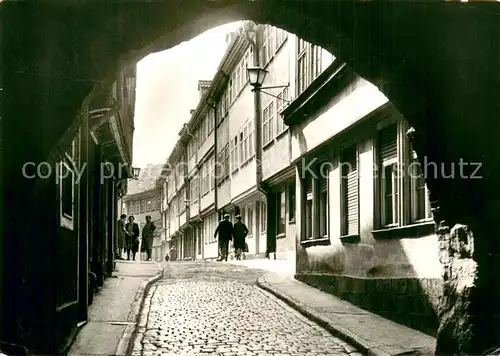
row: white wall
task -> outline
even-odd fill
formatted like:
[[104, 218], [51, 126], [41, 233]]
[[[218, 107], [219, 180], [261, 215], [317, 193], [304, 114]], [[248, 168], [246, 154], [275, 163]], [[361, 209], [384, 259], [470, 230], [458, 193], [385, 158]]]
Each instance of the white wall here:
[[355, 123], [374, 110], [386, 103], [388, 100], [376, 87], [363, 79], [359, 78], [351, 85], [340, 94], [331, 100], [329, 104], [329, 108], [324, 110], [318, 117], [312, 118], [308, 121], [294, 128], [291, 140], [292, 160], [295, 160], [327, 140]]

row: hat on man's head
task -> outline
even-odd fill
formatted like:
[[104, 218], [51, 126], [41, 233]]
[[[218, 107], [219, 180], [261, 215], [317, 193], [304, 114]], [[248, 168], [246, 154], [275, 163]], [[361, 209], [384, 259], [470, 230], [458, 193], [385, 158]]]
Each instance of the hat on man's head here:
[[230, 216], [230, 215], [226, 213], [225, 215], [224, 213], [224, 218], [227, 218], [225, 217], [229, 218]]
[[241, 220], [242, 219], [241, 215], [237, 215], [236, 218], [237, 220]]

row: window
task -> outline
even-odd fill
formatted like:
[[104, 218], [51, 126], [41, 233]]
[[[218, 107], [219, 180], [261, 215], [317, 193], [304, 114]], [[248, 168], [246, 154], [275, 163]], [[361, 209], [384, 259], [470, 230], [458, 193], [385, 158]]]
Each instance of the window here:
[[296, 188], [295, 183], [293, 183], [289, 186], [288, 191], [289, 189], [289, 198], [288, 202], [289, 208], [289, 221], [294, 221], [295, 219], [295, 206], [296, 202], [295, 200], [296, 192]]
[[412, 150], [410, 155], [411, 159], [409, 167], [410, 177], [410, 202], [411, 222], [421, 222], [432, 218], [432, 216], [428, 194], [421, 166], [417, 158], [416, 152]]
[[196, 137], [192, 137], [192, 138], [189, 142], [187, 149], [187, 155], [190, 160], [195, 154], [198, 146], [197, 143]]
[[305, 41], [299, 38], [298, 41], [297, 69], [297, 95], [304, 91], [308, 84], [308, 64], [307, 49], [307, 45]]
[[312, 188], [313, 186], [312, 179], [312, 175], [307, 175], [304, 181], [305, 203], [305, 239], [313, 239], [313, 231], [312, 227], [313, 223], [313, 192]]
[[140, 205], [140, 212], [141, 214], [145, 212], [145, 201], [143, 200], [141, 200]]
[[151, 200], [148, 200], [146, 204], [146, 212], [150, 212], [151, 210]]
[[243, 162], [246, 162], [249, 158], [249, 143], [248, 138], [249, 140], [248, 131], [249, 133], [248, 127], [249, 126], [245, 123], [242, 134], [243, 134], [243, 145], [242, 143], [243, 151]]
[[201, 194], [202, 196], [206, 195], [209, 191], [210, 189], [209, 170], [209, 162], [207, 161], [205, 162], [204, 162], [201, 168], [201, 181], [202, 179], [201, 186]]
[[324, 237], [328, 236], [328, 188], [327, 190], [328, 182], [328, 177], [320, 174], [318, 176], [318, 181], [319, 197], [318, 201], [319, 205], [319, 237]]
[[193, 177], [191, 181], [190, 190], [190, 199], [191, 205], [198, 201], [199, 197], [199, 177], [197, 172]]
[[[287, 87], [283, 89], [283, 91], [279, 94], [278, 95], [276, 100], [277, 112], [280, 113], [288, 104], [288, 99], [289, 101], [288, 92], [289, 88]], [[277, 134], [281, 133], [287, 129], [287, 127], [284, 123], [283, 119], [279, 117], [277, 117]]]
[[224, 148], [221, 151], [218, 156], [218, 171], [219, 169], [217, 176], [221, 181], [228, 177], [229, 173], [229, 144], [226, 144]]
[[213, 156], [210, 160], [210, 167], [209, 184], [209, 188], [210, 190], [214, 190], [215, 169], [215, 159]]
[[73, 231], [74, 227], [73, 225], [74, 205], [74, 172], [67, 163], [61, 161], [59, 165], [60, 173], [59, 183], [60, 187], [60, 225]]
[[249, 236], [253, 235], [253, 203], [251, 203], [247, 206], [246, 211], [247, 209], [247, 214], [246, 219], [247, 217], [246, 223], [248, 230], [248, 234]]
[[358, 234], [358, 179], [357, 158], [356, 145], [352, 145], [342, 151], [341, 158], [341, 217], [342, 221], [341, 232], [342, 235], [354, 235]]
[[263, 233], [267, 231], [267, 203], [266, 201], [262, 201], [261, 206], [261, 220], [260, 218], [261, 224], [260, 229], [261, 233]]
[[253, 120], [250, 120], [248, 123], [248, 147], [249, 157], [252, 157], [254, 154], [254, 134], [253, 136], [254, 131]]
[[312, 72], [312, 79], [314, 79], [320, 75], [322, 71], [322, 51], [321, 47], [314, 45], [310, 48], [312, 48], [312, 67], [313, 65]]
[[277, 233], [278, 235], [283, 234], [285, 234], [286, 228], [285, 220], [286, 218], [286, 207], [285, 194], [285, 190], [283, 190], [278, 193], [276, 202], [277, 204], [276, 210], [277, 212]]
[[207, 125], [207, 131], [209, 135], [214, 129], [215, 123], [215, 117], [214, 115], [215, 113], [213, 108], [210, 108], [207, 115], [206, 119]]
[[230, 160], [231, 170], [232, 172], [236, 170], [238, 167], [238, 136], [235, 136], [231, 141], [231, 147]]
[[398, 163], [398, 156], [397, 133], [398, 126], [396, 122], [379, 131], [379, 152], [381, 172], [381, 184], [380, 188], [381, 198], [381, 226], [395, 226], [399, 224], [399, 196]]
[[235, 74], [233, 71], [232, 77], [233, 78], [229, 79], [227, 90], [227, 105], [228, 107], [232, 104], [234, 96], [233, 97], [234, 93], [233, 90], [235, 89], [233, 85], [234, 80], [235, 76]]
[[285, 30], [278, 28], [276, 28], [276, 49], [277, 49], [284, 43], [288, 36], [288, 34]]
[[244, 138], [244, 133], [242, 130], [239, 134], [239, 143], [240, 147], [239, 152], [239, 157], [240, 165], [243, 165], [245, 161], [245, 157]]
[[262, 60], [262, 66], [266, 66], [267, 64], [271, 59], [274, 54], [274, 49], [275, 51], [274, 44], [275, 46], [274, 37], [275, 28], [269, 25], [264, 25], [264, 28], [262, 34], [262, 46], [261, 50]]
[[317, 163], [312, 167], [310, 167], [311, 171], [305, 171], [301, 173], [305, 176], [302, 178], [303, 186], [303, 195], [301, 198], [304, 208], [304, 217], [303, 226], [301, 234], [303, 240], [316, 239], [328, 236], [328, 220], [329, 212], [328, 185], [328, 171], [325, 171], [323, 164], [327, 162], [325, 157], [319, 159]]
[[184, 212], [186, 209], [186, 204], [185, 199], [186, 201], [185, 192], [185, 188], [183, 188], [179, 191], [178, 200], [178, 209], [180, 214]]
[[263, 139], [262, 145], [264, 146], [270, 142], [274, 139], [274, 103], [273, 101], [264, 109], [263, 114], [263, 116], [262, 121], [263, 119], [262, 128], [262, 141]]
[[202, 253], [202, 245], [203, 235], [203, 231], [201, 225], [194, 229], [196, 229], [197, 237], [197, 247], [198, 255], [201, 255]]

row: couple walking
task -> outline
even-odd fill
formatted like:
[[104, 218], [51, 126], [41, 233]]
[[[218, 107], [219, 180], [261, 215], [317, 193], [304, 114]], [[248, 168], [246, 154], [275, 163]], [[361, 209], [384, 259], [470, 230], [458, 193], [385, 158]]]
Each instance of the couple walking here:
[[[123, 213], [118, 221], [116, 259], [121, 259], [122, 250], [125, 250], [127, 254], [127, 260], [130, 260], [130, 254], [132, 251], [132, 257], [134, 261], [139, 248], [139, 225], [133, 221], [136, 219], [132, 216], [129, 217], [129, 222], [125, 224], [126, 215]], [[147, 252], [147, 261], [151, 260], [152, 244], [153, 244], [154, 232], [156, 228], [155, 224], [151, 220], [151, 216], [147, 215], [146, 218], [146, 223], [142, 230], [142, 243], [141, 250]]]
[[229, 242], [234, 239], [233, 244], [235, 251], [235, 256], [237, 260], [241, 260], [241, 256], [242, 252], [248, 252], [248, 246], [245, 241], [248, 234], [248, 230], [245, 224], [241, 221], [242, 219], [240, 215], [236, 216], [237, 221], [234, 225], [229, 220], [229, 214], [225, 214], [223, 219], [218, 225], [213, 237], [217, 238], [217, 233], [219, 236], [219, 257], [216, 261], [228, 260], [228, 256]]

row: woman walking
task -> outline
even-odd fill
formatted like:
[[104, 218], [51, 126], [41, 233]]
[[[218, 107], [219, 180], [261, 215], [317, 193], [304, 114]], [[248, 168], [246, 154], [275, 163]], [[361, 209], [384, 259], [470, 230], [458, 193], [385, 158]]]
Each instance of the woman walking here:
[[234, 240], [235, 256], [237, 260], [241, 260], [241, 255], [244, 250], [245, 250], [246, 244], [246, 237], [248, 234], [248, 229], [245, 224], [241, 221], [242, 219], [240, 215], [236, 216], [237, 221], [234, 225], [234, 233], [233, 231]]

